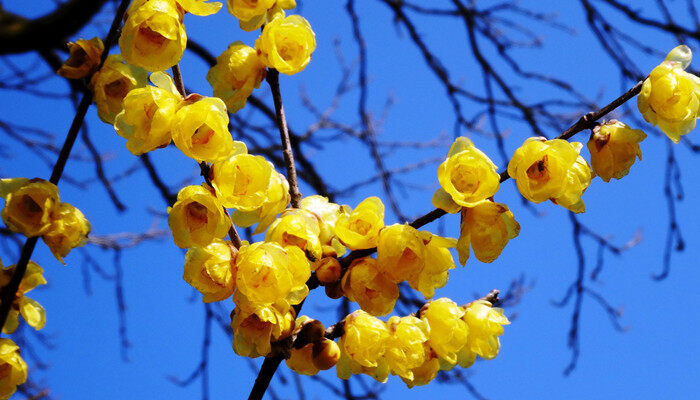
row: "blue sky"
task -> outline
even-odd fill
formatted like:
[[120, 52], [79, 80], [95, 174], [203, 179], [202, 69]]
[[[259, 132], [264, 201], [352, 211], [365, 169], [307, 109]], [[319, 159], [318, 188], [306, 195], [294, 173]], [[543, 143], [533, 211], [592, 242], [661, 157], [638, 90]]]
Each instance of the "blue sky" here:
[[[676, 205], [686, 250], [674, 254], [670, 277], [657, 283], [650, 276], [660, 271], [669, 216], [663, 190], [668, 141], [649, 126], [630, 122], [650, 135], [642, 144], [644, 160], [634, 165], [629, 176], [607, 184], [596, 178], [584, 196], [587, 211], [579, 221], [620, 246], [642, 231], [642, 242], [619, 256], [605, 253], [605, 267], [597, 282], [588, 284], [612, 305], [624, 307], [624, 333], [615, 332], [602, 308], [589, 295], [583, 299], [580, 334], [581, 355], [576, 370], [566, 378], [562, 373], [571, 356], [567, 341], [573, 303], [563, 308], [554, 307], [551, 301], [562, 297], [578, 270], [568, 213], [549, 202], [534, 206], [540, 216], [523, 207], [513, 182], [505, 183], [495, 199], [508, 204], [522, 227], [520, 236], [510, 242], [499, 259], [488, 265], [471, 258], [466, 267], [453, 270], [448, 285], [436, 293], [464, 303], [495, 288], [504, 289], [521, 274], [534, 285], [518, 306], [507, 311], [517, 316], [503, 334], [501, 354], [493, 361], [480, 361], [466, 371], [470, 382], [485, 396], [492, 399], [631, 398], [684, 398], [700, 389], [696, 356], [700, 354], [699, 325], [694, 319], [700, 300], [696, 293], [699, 226], [700, 177], [693, 173], [698, 160], [684, 144], [673, 147], [680, 166], [685, 199]], [[92, 293], [85, 292], [81, 252], [71, 253], [65, 267], [56, 262], [43, 244], [38, 246], [34, 259], [45, 268], [49, 286], [31, 293], [47, 309], [48, 323], [43, 331], [55, 346], [37, 349], [50, 369], [30, 372], [58, 398], [83, 399], [114, 398], [199, 399], [199, 382], [182, 389], [168, 381], [169, 376], [186, 377], [200, 362], [204, 314], [200, 296], [182, 280], [183, 253], [168, 237], [124, 252], [120, 260], [123, 271], [130, 362], [121, 361], [115, 284], [90, 272]], [[394, 26], [389, 8], [376, 1], [357, 1], [358, 12], [367, 41], [370, 84], [369, 109], [378, 116], [389, 96], [394, 102], [378, 138], [383, 141], [425, 141], [453, 133], [454, 115], [442, 88], [403, 29]], [[576, 27], [574, 34], [535, 25], [544, 42], [542, 48], [515, 51], [524, 67], [544, 71], [572, 83], [577, 90], [603, 104], [622, 93], [618, 71], [587, 28], [579, 2], [531, 1], [521, 4], [539, 12], [558, 11], [558, 20]], [[301, 12], [315, 29], [318, 45], [312, 62], [302, 74], [280, 78], [287, 116], [292, 128], [302, 132], [316, 118], [303, 107], [299, 95], [303, 89], [321, 109], [329, 105], [340, 75], [333, 45], [336, 40], [345, 59], [352, 64], [358, 54], [343, 1], [302, 2]], [[79, 207], [92, 222], [95, 234], [143, 231], [154, 225], [167, 229], [165, 222], [146, 210], [166, 211], [162, 200], [143, 170], [115, 183], [115, 191], [130, 208], [119, 215], [97, 181], [84, 190], [62, 181], [61, 198]], [[449, 69], [453, 78], [469, 89], [483, 94], [481, 73], [468, 50], [463, 26], [457, 22], [446, 24], [436, 17], [416, 17], [422, 36]], [[43, 99], [16, 92], [2, 91], [0, 120], [42, 128], [61, 138], [72, 120], [72, 106], [67, 100]], [[211, 399], [245, 399], [255, 375], [248, 362], [232, 353], [230, 340], [214, 325], [209, 363]], [[368, 151], [356, 141], [346, 140], [304, 150], [332, 186], [339, 188], [375, 174]], [[223, 10], [213, 17], [186, 16], [187, 34], [217, 55], [236, 39], [253, 46], [257, 33], [241, 33], [234, 18]], [[407, 185], [399, 197], [406, 215], [419, 215], [431, 209], [430, 197], [437, 184], [435, 164], [402, 176]], [[118, 174], [137, 162], [111, 127], [100, 122], [92, 108], [87, 119], [91, 135], [99, 149], [109, 155], [108, 174]], [[6, 138], [0, 176], [48, 177], [51, 169], [15, 142]], [[152, 159], [174, 189], [188, 179], [197, 181], [197, 165], [172, 147], [152, 153]], [[385, 398], [465, 397], [464, 388], [437, 383], [409, 390], [394, 376], [386, 386]], [[212, 92], [205, 80], [207, 66], [187, 51], [181, 65], [186, 86], [207, 96]], [[448, 143], [437, 148], [419, 149], [401, 148], [385, 155], [389, 169], [447, 153]], [[316, 290], [303, 310], [329, 324], [336, 322], [332, 301]], [[676, 45], [673, 38], [652, 30], [643, 30], [620, 21], [621, 28], [648, 44], [669, 50]], [[522, 98], [532, 101], [562, 94], [504, 73]], [[506, 150], [509, 156], [531, 132], [520, 120], [501, 119], [501, 126], [507, 129]], [[27, 8], [23, 1], [3, 1], [3, 6], [29, 16], [41, 14], [54, 3], [43, 0]], [[342, 99], [336, 114], [340, 120], [356, 122], [357, 90]], [[90, 162], [70, 160], [66, 173], [78, 179], [93, 179], [94, 173]], [[366, 196], [383, 194], [377, 183], [338, 200], [353, 207]], [[492, 138], [466, 134], [503, 169]], [[448, 216], [428, 228], [457, 236], [459, 222], [457, 216]], [[89, 251], [109, 275], [114, 272], [113, 253], [93, 248]], [[330, 392], [302, 376], [309, 399], [326, 397]], [[587, 272], [595, 267], [597, 244], [584, 237]], [[275, 380], [275, 392], [282, 398], [297, 398], [294, 386]], [[661, 59], [632, 53], [644, 71], [650, 71]], [[46, 82], [45, 90], [66, 91], [66, 83], [57, 77]], [[3, 264], [12, 265], [17, 255], [0, 247]], [[641, 1], [638, 6], [650, 15], [658, 14], [653, 2]], [[104, 34], [104, 26], [87, 28], [83, 38]], [[264, 83], [255, 93], [271, 104], [268, 87]], [[35, 58], [21, 55], [12, 61], [28, 66]], [[697, 130], [687, 136], [695, 143], [700, 142]], [[334, 370], [320, 375], [335, 382]], [[282, 365], [281, 372], [289, 380], [291, 372]], [[223, 309], [232, 310], [232, 302], [224, 301]], [[396, 222], [395, 216], [387, 214], [386, 223]], [[487, 56], [494, 57], [493, 50], [484, 45]], [[586, 131], [574, 139], [586, 141]], [[685, 11], [677, 1], [681, 20]], [[313, 194], [304, 184], [302, 194]], [[79, 142], [78, 154], [87, 154]], [[239, 114], [248, 119], [248, 108]]]

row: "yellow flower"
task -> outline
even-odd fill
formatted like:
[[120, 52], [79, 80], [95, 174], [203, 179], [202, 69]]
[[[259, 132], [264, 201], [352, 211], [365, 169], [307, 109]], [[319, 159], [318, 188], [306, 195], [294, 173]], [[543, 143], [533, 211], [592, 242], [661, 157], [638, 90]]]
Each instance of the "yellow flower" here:
[[424, 267], [416, 277], [408, 280], [409, 285], [414, 289], [419, 291], [424, 295], [425, 299], [433, 298], [435, 289], [443, 287], [448, 282], [448, 270], [455, 268], [455, 264], [449, 249], [455, 247], [457, 242], [455, 239], [442, 237], [434, 235], [427, 231], [419, 231], [420, 235], [425, 245]]
[[208, 2], [208, 0], [176, 0], [177, 2], [183, 10], [192, 14], [200, 16], [206, 16], [214, 14], [218, 12], [221, 8], [223, 4], [219, 2]]
[[458, 137], [452, 145], [446, 160], [438, 167], [438, 177], [441, 187], [435, 194], [433, 198], [433, 205], [446, 211], [453, 213], [459, 209], [455, 206], [471, 207], [491, 197], [498, 191], [500, 178], [495, 165], [485, 154], [475, 147], [471, 141], [464, 137]]
[[58, 189], [54, 184], [39, 178], [29, 180], [25, 178], [0, 179], [0, 193], [6, 202], [1, 214], [3, 220], [10, 231], [21, 233], [28, 237], [40, 236], [48, 232], [51, 226], [51, 214], [60, 201]]
[[63, 259], [74, 248], [83, 246], [87, 241], [87, 237], [91, 230], [91, 226], [80, 210], [68, 203], [59, 203], [54, 209], [51, 215], [51, 225], [49, 229], [42, 237], [43, 240], [57, 259], [64, 264]]
[[508, 165], [508, 173], [510, 177], [516, 180], [517, 186], [521, 194], [530, 201], [538, 203], [549, 200], [577, 213], [584, 212], [585, 208], [581, 196], [590, 183], [592, 176], [588, 163], [579, 155], [582, 144], [577, 142], [570, 143], [560, 139], [546, 140], [542, 138], [527, 138], [521, 147], [516, 150]]
[[295, 312], [289, 304], [283, 302], [270, 305], [262, 305], [247, 303], [236, 307], [231, 314], [231, 327], [233, 331], [233, 351], [239, 355], [254, 358], [267, 355], [271, 350], [271, 343], [283, 339], [291, 334], [295, 325]]
[[342, 288], [345, 295], [349, 300], [357, 302], [361, 309], [372, 315], [381, 316], [389, 314], [393, 309], [399, 294], [398, 286], [385, 277], [379, 269], [378, 261], [369, 257], [365, 257], [356, 260], [350, 265], [348, 270], [343, 277], [341, 283]]
[[117, 54], [113, 54], [108, 57], [100, 70], [93, 74], [90, 82], [90, 86], [93, 92], [98, 114], [101, 120], [109, 124], [113, 124], [116, 116], [123, 110], [122, 104], [124, 99], [131, 90], [145, 86], [147, 81], [147, 72], [141, 68], [130, 65], [125, 63], [121, 55]]
[[25, 382], [27, 378], [27, 365], [21, 356], [19, 347], [11, 339], [3, 338], [0, 341], [0, 399], [9, 399], [15, 392], [17, 387]]
[[383, 356], [378, 358], [376, 366], [372, 367], [364, 366], [353, 359], [346, 348], [344, 337], [338, 340], [338, 346], [340, 350], [340, 356], [336, 364], [336, 374], [338, 378], [348, 380], [352, 375], [365, 374], [382, 383], [386, 382], [390, 373], [389, 364]]
[[266, 70], [255, 50], [239, 41], [235, 41], [217, 58], [217, 62], [209, 71], [206, 77], [213, 89], [214, 96], [221, 98], [225, 103], [229, 112], [234, 113], [241, 109], [245, 106], [247, 99], [252, 93], [255, 88], [259, 88], [262, 81], [265, 76]]
[[331, 340], [323, 337], [321, 340], [314, 343], [312, 351], [312, 361], [315, 367], [321, 370], [327, 370], [336, 365], [340, 357], [340, 350], [338, 344]]
[[386, 350], [387, 341], [390, 335], [385, 323], [361, 310], [357, 310], [349, 315], [345, 319], [341, 350], [353, 361], [364, 367], [377, 367]]
[[647, 137], [643, 131], [631, 128], [625, 124], [616, 120], [611, 120], [593, 128], [593, 132], [587, 145], [588, 149], [591, 154], [591, 166], [594, 173], [606, 182], [609, 182], [611, 178], [620, 179], [628, 174], [631, 167], [634, 163], [636, 158], [642, 159], [642, 155], [639, 143]]
[[79, 39], [74, 43], [68, 42], [69, 55], [68, 59], [57, 72], [61, 76], [70, 79], [80, 79], [89, 76], [95, 72], [99, 65], [102, 53], [104, 49], [104, 45], [99, 37], [95, 37], [89, 40]]
[[236, 251], [231, 242], [215, 239], [205, 247], [193, 247], [188, 250], [185, 257], [185, 261], [183, 279], [203, 295], [203, 302], [207, 303], [224, 300], [232, 295], [235, 288], [235, 269], [234, 260]]
[[424, 321], [412, 316], [401, 317], [393, 316], [386, 322], [390, 335], [386, 344], [386, 350], [385, 357], [390, 367], [391, 373], [409, 381], [414, 379], [414, 374], [412, 370], [420, 367], [425, 361], [429, 357], [430, 349], [428, 345], [428, 338], [429, 330], [427, 325]]
[[438, 357], [434, 354], [426, 354], [426, 359], [420, 366], [411, 370], [413, 377], [412, 379], [401, 378], [407, 386], [409, 388], [426, 385], [436, 378], [437, 374], [440, 369], [440, 363]]
[[321, 244], [319, 238], [320, 231], [319, 222], [315, 215], [303, 209], [292, 209], [285, 212], [276, 220], [272, 224], [269, 228], [265, 237], [265, 241], [277, 243], [284, 247], [289, 246], [296, 246], [316, 259], [320, 259], [322, 254]]
[[237, 18], [239, 19], [239, 25], [241, 29], [248, 32], [260, 28], [264, 23], [272, 21], [276, 17], [285, 15], [283, 9], [290, 9], [296, 7], [296, 0], [227, 0], [228, 11]]
[[489, 263], [493, 261], [499, 256], [509, 240], [519, 236], [520, 226], [506, 205], [489, 201], [470, 208], [463, 208], [461, 215], [460, 234], [457, 247], [460, 262], [463, 266], [468, 260], [471, 246], [477, 259], [482, 262]]
[[654, 68], [643, 84], [641, 91], [637, 98], [637, 105], [645, 120], [654, 126], [658, 125], [661, 130], [672, 140], [678, 144], [681, 136], [687, 134], [695, 128], [697, 118], [700, 118], [700, 78], [685, 71], [692, 59], [692, 53], [689, 47], [682, 45], [673, 49], [662, 63]]
[[380, 271], [393, 283], [397, 283], [416, 279], [424, 267], [425, 259], [425, 245], [417, 230], [409, 225], [405, 224], [396, 224], [382, 228], [380, 232], [377, 247], [378, 262]]
[[241, 211], [252, 211], [263, 206], [267, 197], [267, 192], [275, 172], [271, 163], [261, 156], [255, 156], [247, 154], [239, 154], [227, 159], [213, 164], [211, 171], [211, 180], [219, 198], [224, 206], [228, 208], [234, 208]]
[[384, 206], [380, 199], [376, 197], [370, 197], [362, 201], [353, 211], [347, 206], [343, 206], [344, 213], [339, 216], [335, 225], [335, 232], [339, 240], [346, 246], [352, 250], [366, 249], [374, 247], [377, 245], [380, 230], [384, 227]]
[[329, 202], [328, 198], [318, 195], [314, 195], [303, 198], [299, 207], [315, 214], [320, 221], [321, 225], [321, 230], [320, 239], [323, 244], [330, 244], [335, 234], [335, 226], [339, 216], [343, 214], [341, 207], [337, 204]]
[[[2, 328], [2, 332], [6, 334], [13, 333], [17, 328], [19, 324], [19, 315], [21, 314], [27, 324], [37, 330], [41, 330], [45, 326], [46, 320], [46, 316], [44, 308], [36, 301], [24, 295], [36, 287], [47, 283], [43, 275], [43, 269], [37, 264], [29, 260], [25, 274], [21, 281], [6, 320], [5, 324]], [[4, 287], [9, 283], [16, 268], [16, 264], [0, 270], [0, 287]]]
[[485, 359], [492, 359], [496, 357], [500, 348], [499, 336], [503, 335], [503, 326], [511, 323], [504, 315], [502, 308], [492, 308], [491, 304], [484, 300], [477, 300], [467, 306], [465, 312], [463, 319], [469, 327], [469, 333], [465, 347], [470, 351]]
[[114, 126], [117, 134], [127, 140], [126, 147], [134, 155], [139, 155], [160, 148], [167, 147], [171, 141], [171, 128], [173, 119], [182, 99], [169, 76], [162, 72], [157, 72], [151, 75], [151, 81], [158, 86], [148, 86], [131, 90], [123, 100], [123, 110], [115, 117]]
[[465, 311], [452, 301], [446, 298], [441, 298], [428, 303], [420, 310], [420, 318], [428, 324], [429, 330], [429, 343], [431, 347], [439, 357], [451, 364], [457, 363], [457, 353], [465, 345], [469, 331], [467, 324], [462, 319]]
[[249, 245], [243, 245], [239, 250], [236, 260], [237, 273], [236, 278], [236, 285], [238, 289], [251, 303], [262, 304], [269, 304], [284, 300], [292, 304], [297, 304], [303, 300], [308, 292], [308, 288], [305, 283], [310, 276], [310, 268], [309, 263], [303, 252], [298, 247], [290, 246], [284, 248], [275, 243], [260, 242]]
[[129, 63], [153, 72], [166, 70], [179, 62], [186, 46], [187, 38], [184, 26], [182, 22], [182, 14], [174, 0], [141, 0], [132, 2], [129, 8], [119, 41], [119, 46], [124, 59]]
[[231, 216], [234, 224], [243, 227], [247, 227], [258, 224], [253, 234], [258, 234], [264, 232], [281, 212], [286, 209], [291, 197], [289, 193], [289, 185], [285, 176], [273, 171], [270, 176], [270, 184], [266, 192], [267, 196], [261, 206], [250, 211], [244, 211], [234, 210]]
[[198, 161], [216, 162], [221, 161], [244, 151], [245, 145], [240, 142], [234, 142], [228, 128], [229, 120], [225, 105], [221, 99], [214, 97], [204, 97], [191, 104], [184, 105], [176, 112], [172, 127], [172, 138], [175, 144], [185, 155]]
[[299, 349], [292, 348], [290, 357], [286, 361], [286, 365], [293, 371], [300, 374], [309, 376], [317, 374], [320, 370], [313, 362], [313, 350], [314, 344], [310, 343]]
[[231, 221], [217, 198], [205, 183], [200, 186], [187, 186], [179, 191], [176, 203], [168, 211], [168, 223], [172, 232], [174, 241], [177, 246], [182, 248], [195, 247], [204, 247], [215, 239], [220, 239], [224, 237], [231, 226]]
[[274, 19], [265, 26], [261, 35], [255, 42], [255, 47], [265, 65], [287, 75], [291, 75], [302, 71], [311, 60], [311, 56], [316, 46], [315, 35], [307, 20], [296, 14], [285, 18], [279, 17]]

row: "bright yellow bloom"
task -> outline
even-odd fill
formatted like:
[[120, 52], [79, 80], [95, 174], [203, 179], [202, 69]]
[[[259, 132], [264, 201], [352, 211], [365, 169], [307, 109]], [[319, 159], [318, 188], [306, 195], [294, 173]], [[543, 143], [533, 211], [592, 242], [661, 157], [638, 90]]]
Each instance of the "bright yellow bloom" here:
[[348, 270], [343, 277], [341, 283], [343, 292], [348, 299], [358, 303], [361, 309], [372, 315], [381, 316], [389, 314], [393, 309], [399, 294], [398, 286], [390, 281], [380, 270], [377, 260], [369, 257], [365, 257], [354, 261], [350, 266]]
[[179, 191], [176, 203], [168, 211], [168, 223], [172, 232], [174, 241], [177, 246], [182, 248], [197, 247], [204, 247], [215, 239], [220, 239], [224, 237], [231, 226], [231, 221], [217, 198], [206, 184], [187, 186]]
[[301, 201], [301, 208], [313, 213], [317, 216], [321, 224], [321, 232], [320, 237], [322, 244], [330, 245], [335, 235], [335, 226], [338, 219], [343, 213], [342, 208], [337, 204], [329, 202], [328, 198], [318, 195], [313, 195], [303, 198]]
[[[25, 274], [21, 281], [15, 298], [8, 314], [5, 324], [2, 329], [3, 333], [8, 334], [13, 333], [17, 328], [19, 324], [19, 315], [21, 314], [27, 324], [37, 330], [41, 330], [45, 326], [46, 320], [46, 316], [44, 308], [36, 301], [24, 295], [39, 285], [48, 283], [43, 276], [43, 269], [37, 264], [29, 260]], [[4, 287], [9, 283], [16, 268], [16, 264], [0, 270], [0, 287]]]
[[409, 389], [410, 387], [426, 385], [436, 378], [437, 374], [440, 369], [440, 363], [438, 358], [434, 353], [426, 354], [426, 358], [423, 364], [416, 368], [412, 369], [413, 379], [407, 379], [402, 376], [402, 379]]
[[316, 259], [320, 259], [322, 254], [322, 250], [319, 238], [320, 230], [319, 221], [315, 215], [303, 209], [290, 209], [282, 214], [279, 218], [272, 223], [267, 232], [264, 241], [277, 243], [284, 247], [289, 246], [296, 246]]
[[21, 233], [28, 237], [32, 237], [42, 235], [48, 232], [51, 226], [51, 214], [60, 201], [58, 189], [54, 184], [39, 178], [29, 180], [25, 178], [0, 179], [0, 197], [4, 198], [6, 202], [1, 214], [3, 220], [10, 231]]
[[231, 296], [235, 288], [235, 277], [236, 273], [234, 261], [236, 251], [231, 242], [215, 239], [205, 247], [193, 247], [188, 250], [185, 257], [185, 261], [183, 279], [203, 295], [202, 301], [206, 303], [223, 300]]
[[344, 325], [343, 344], [342, 348], [352, 360], [365, 367], [376, 367], [380, 358], [384, 355], [386, 349], [387, 341], [390, 335], [385, 323], [378, 319], [361, 310], [357, 310], [346, 317]]
[[257, 224], [254, 234], [258, 234], [264, 232], [282, 211], [286, 209], [291, 197], [289, 193], [289, 185], [285, 176], [274, 171], [270, 174], [270, 183], [266, 192], [267, 196], [261, 206], [249, 211], [244, 211], [234, 210], [231, 217], [236, 226], [247, 227]]
[[265, 67], [254, 48], [244, 45], [240, 40], [229, 45], [228, 49], [217, 57], [217, 62], [209, 71], [206, 77], [213, 89], [214, 95], [224, 101], [230, 113], [234, 113], [241, 109], [245, 106], [247, 99], [252, 93], [255, 88], [259, 88], [266, 72]]
[[198, 161], [216, 162], [221, 161], [244, 151], [245, 147], [241, 142], [234, 142], [228, 128], [229, 120], [225, 105], [221, 99], [214, 97], [204, 97], [191, 104], [184, 105], [176, 112], [172, 127], [172, 138], [175, 144], [185, 155]]
[[316, 46], [315, 35], [307, 20], [296, 14], [285, 18], [279, 17], [274, 19], [265, 26], [261, 35], [255, 42], [255, 47], [259, 54], [263, 63], [269, 67], [275, 69], [284, 74], [291, 75], [302, 71], [311, 60], [311, 56]]
[[213, 164], [211, 171], [212, 184], [217, 191], [217, 195], [225, 207], [232, 208], [242, 211], [252, 211], [261, 207], [265, 202], [273, 175], [276, 174], [271, 163], [261, 156], [255, 156], [247, 154], [239, 154], [227, 159]]
[[239, 19], [239, 25], [241, 29], [248, 32], [260, 28], [264, 23], [269, 22], [279, 16], [284, 16], [284, 9], [290, 9], [296, 7], [296, 0], [227, 0], [228, 11], [237, 18]]
[[429, 328], [429, 343], [431, 347], [439, 357], [452, 364], [457, 363], [457, 352], [465, 345], [469, 331], [467, 324], [462, 319], [465, 311], [450, 299], [445, 298], [441, 298], [428, 303], [420, 310], [420, 318], [428, 324]]
[[[500, 178], [495, 164], [468, 139], [464, 137], [458, 137], [452, 145], [446, 160], [438, 167], [438, 179], [441, 185], [433, 198], [433, 205], [448, 212], [456, 212], [457, 208], [453, 204], [465, 207], [471, 207], [491, 197], [498, 191]], [[449, 194], [448, 198], [443, 192]]]
[[340, 350], [340, 356], [336, 364], [336, 373], [338, 378], [346, 380], [350, 378], [352, 375], [363, 374], [368, 375], [380, 383], [385, 383], [387, 380], [390, 373], [389, 365], [384, 356], [377, 358], [377, 365], [373, 367], [364, 366], [353, 359], [346, 348], [344, 337], [338, 340], [338, 346]]
[[424, 267], [425, 261], [425, 246], [421, 237], [416, 229], [407, 224], [396, 224], [382, 228], [380, 232], [377, 247], [377, 259], [380, 271], [393, 283], [397, 283], [416, 279]]
[[25, 382], [27, 378], [27, 365], [21, 356], [19, 347], [11, 339], [3, 338], [0, 341], [0, 399], [9, 399], [15, 392], [17, 387]]
[[469, 327], [469, 333], [465, 347], [470, 351], [485, 359], [492, 359], [496, 357], [500, 348], [499, 336], [503, 335], [503, 326], [511, 323], [504, 315], [502, 308], [492, 308], [491, 304], [484, 300], [478, 300], [469, 304], [466, 308], [463, 319]]
[[119, 41], [121, 52], [127, 62], [153, 72], [166, 70], [179, 62], [186, 46], [187, 38], [184, 25], [182, 23], [182, 14], [174, 0], [142, 0], [132, 2], [127, 12], [127, 17], [124, 23]]
[[669, 53], [664, 61], [653, 70], [645, 81], [637, 98], [637, 105], [645, 120], [654, 126], [658, 125], [661, 130], [672, 140], [678, 144], [681, 136], [687, 134], [695, 128], [697, 119], [700, 118], [700, 78], [685, 71], [692, 59], [692, 53], [689, 47], [683, 45], [675, 48]]
[[97, 107], [98, 115], [102, 121], [109, 124], [113, 124], [116, 116], [123, 110], [122, 104], [124, 99], [131, 90], [145, 86], [147, 82], [147, 73], [144, 69], [130, 65], [125, 63], [121, 55], [117, 54], [113, 54], [108, 57], [100, 70], [93, 74], [90, 82], [90, 86], [94, 95], [94, 101]]
[[642, 155], [639, 143], [647, 137], [643, 131], [631, 128], [625, 124], [616, 120], [611, 120], [593, 128], [593, 132], [587, 145], [588, 149], [591, 154], [591, 166], [594, 173], [606, 182], [609, 182], [611, 178], [620, 179], [628, 174], [631, 167], [634, 163], [636, 158], [642, 159]]
[[531, 137], [525, 140], [524, 144], [516, 150], [508, 165], [508, 173], [510, 177], [516, 180], [517, 186], [521, 194], [530, 201], [538, 203], [549, 200], [577, 213], [584, 212], [586, 207], [580, 197], [591, 182], [592, 175], [589, 165], [579, 154], [582, 144], [577, 142], [570, 143], [560, 139], [546, 140], [542, 138]]
[[320, 370], [313, 362], [313, 351], [314, 343], [310, 343], [299, 349], [292, 348], [290, 357], [286, 361], [286, 365], [293, 371], [300, 374], [309, 376], [317, 374]]
[[425, 299], [433, 298], [435, 289], [443, 287], [448, 282], [448, 270], [455, 268], [455, 264], [449, 249], [455, 247], [457, 243], [456, 239], [442, 237], [434, 235], [427, 231], [420, 231], [420, 235], [425, 245], [424, 267], [418, 275], [408, 281], [409, 285], [414, 289], [419, 291], [424, 295]]
[[335, 225], [335, 232], [338, 238], [344, 245], [353, 250], [365, 249], [375, 247], [377, 244], [380, 230], [384, 227], [384, 206], [380, 199], [376, 197], [370, 197], [362, 201], [353, 211], [347, 206], [343, 206], [344, 213], [339, 216]]
[[284, 301], [270, 305], [261, 305], [249, 303], [242, 305], [238, 304], [231, 314], [231, 327], [233, 331], [233, 349], [236, 354], [253, 358], [267, 355], [271, 350], [271, 342], [275, 342], [285, 338], [291, 334], [295, 325], [295, 313], [292, 307]]
[[415, 378], [412, 370], [420, 367], [429, 356], [430, 350], [428, 343], [428, 339], [429, 331], [428, 326], [424, 321], [413, 316], [400, 317], [393, 316], [386, 322], [390, 335], [386, 344], [386, 350], [385, 357], [389, 365], [392, 374], [397, 375], [404, 379], [411, 381]]
[[43, 240], [57, 259], [64, 264], [63, 259], [74, 248], [83, 246], [87, 241], [87, 237], [91, 230], [91, 226], [80, 210], [68, 203], [59, 203], [52, 212], [51, 217], [51, 225], [49, 229], [42, 237]]
[[290, 246], [284, 248], [275, 243], [260, 242], [249, 245], [244, 245], [240, 248], [236, 261], [237, 272], [236, 283], [238, 289], [251, 303], [264, 304], [269, 304], [284, 300], [292, 304], [297, 304], [303, 300], [308, 292], [308, 288], [305, 284], [311, 273], [309, 263], [305, 255], [298, 247]]
[[495, 260], [501, 253], [508, 241], [518, 236], [520, 230], [520, 226], [506, 204], [488, 201], [471, 208], [463, 208], [461, 214], [460, 235], [457, 246], [460, 263], [464, 265], [469, 257], [471, 246], [477, 259], [482, 262], [489, 263]]
[[74, 43], [68, 42], [69, 57], [57, 72], [61, 76], [70, 79], [80, 79], [91, 75], [97, 70], [104, 50], [104, 45], [99, 37], [95, 37], [89, 40], [79, 39]]
[[184, 11], [188, 12], [195, 15], [202, 16], [206, 16], [214, 14], [218, 12], [222, 8], [223, 4], [219, 2], [208, 2], [208, 0], [176, 0], [176, 1]]
[[126, 147], [134, 155], [139, 155], [160, 148], [167, 147], [171, 141], [171, 130], [172, 122], [181, 102], [182, 98], [175, 88], [170, 76], [162, 72], [156, 72], [151, 75], [151, 81], [158, 86], [148, 86], [131, 90], [123, 100], [123, 109], [115, 118], [114, 127], [118, 135], [126, 139]]

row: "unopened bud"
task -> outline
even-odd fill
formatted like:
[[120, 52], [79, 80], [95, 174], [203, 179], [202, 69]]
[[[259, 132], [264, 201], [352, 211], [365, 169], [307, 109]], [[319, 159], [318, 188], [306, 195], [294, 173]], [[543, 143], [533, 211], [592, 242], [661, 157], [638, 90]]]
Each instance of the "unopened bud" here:
[[336, 258], [330, 257], [326, 257], [317, 262], [316, 275], [321, 284], [324, 285], [331, 283], [336, 282], [340, 279], [341, 269], [340, 263]]
[[303, 323], [298, 334], [297, 338], [297, 342], [303, 344], [313, 343], [318, 341], [322, 339], [325, 332], [325, 328], [321, 322], [313, 319], [309, 319]]
[[339, 281], [334, 283], [328, 284], [325, 285], [325, 291], [327, 296], [332, 299], [338, 299], [342, 297], [343, 293], [341, 285]]
[[326, 338], [324, 338], [320, 341], [314, 343], [312, 353], [312, 359], [314, 366], [321, 370], [327, 370], [336, 365], [340, 357], [340, 349], [336, 342]]

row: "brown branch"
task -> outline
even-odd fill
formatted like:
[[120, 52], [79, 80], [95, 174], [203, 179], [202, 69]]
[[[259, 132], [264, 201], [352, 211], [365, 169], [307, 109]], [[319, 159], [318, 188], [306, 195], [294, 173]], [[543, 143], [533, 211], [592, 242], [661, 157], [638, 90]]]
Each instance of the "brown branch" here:
[[[6, 320], [20, 283], [26, 271], [28, 264], [39, 237], [33, 237], [27, 239], [23, 248], [15, 270], [9, 282], [0, 292], [0, 326], [4, 326]], [[88, 92], [84, 93], [56, 162], [49, 180], [51, 183], [58, 184], [77, 136], [81, 129], [85, 116], [93, 98], [92, 93]], [[117, 10], [115, 17], [105, 40], [105, 49], [109, 49], [116, 39], [123, 16], [129, 3], [129, 0], [122, 0]], [[108, 51], [104, 51], [101, 57], [100, 68], [106, 59]], [[1, 43], [0, 48], [4, 48]]]
[[296, 167], [288, 128], [283, 106], [279, 84], [279, 73], [276, 69], [268, 68], [266, 79], [271, 89], [272, 94], [275, 107], [276, 123], [279, 129], [287, 172], [287, 179], [289, 183], [289, 191], [291, 198], [291, 206], [294, 208], [300, 208], [301, 194], [298, 185]]
[[[0, 54], [13, 54], [60, 47], [65, 45], [66, 39], [80, 31], [100, 10], [107, 0], [69, 0], [58, 7], [52, 12], [36, 19], [30, 20], [23, 17], [0, 9]], [[112, 43], [110, 41], [110, 46], [105, 46], [105, 49], [109, 49]]]

